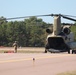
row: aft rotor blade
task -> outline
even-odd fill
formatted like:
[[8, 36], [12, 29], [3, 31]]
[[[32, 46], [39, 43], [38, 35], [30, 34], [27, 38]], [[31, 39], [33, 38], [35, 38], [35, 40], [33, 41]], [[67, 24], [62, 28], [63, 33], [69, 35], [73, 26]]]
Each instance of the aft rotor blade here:
[[61, 15], [63, 18], [68, 19], [74, 21], [76, 21], [76, 19], [71, 18], [66, 16]]
[[[70, 15], [64, 15], [64, 16], [76, 18], [76, 16]], [[62, 13], [62, 15], [63, 15], [63, 14]]]

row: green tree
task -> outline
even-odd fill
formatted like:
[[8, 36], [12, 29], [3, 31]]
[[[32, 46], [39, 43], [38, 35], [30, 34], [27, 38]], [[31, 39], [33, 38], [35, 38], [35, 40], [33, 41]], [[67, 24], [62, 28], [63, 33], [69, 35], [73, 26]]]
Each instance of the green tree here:
[[7, 22], [4, 17], [1, 17], [0, 20], [0, 45], [6, 45], [7, 41], [6, 33], [7, 23]]
[[26, 41], [27, 44], [25, 45], [30, 46], [44, 46], [44, 42], [45, 38], [44, 39], [45, 35], [45, 31], [44, 31], [46, 27], [46, 23], [41, 20], [43, 19], [37, 19], [36, 17], [32, 17], [28, 19], [25, 19], [26, 26], [27, 36], [27, 43]]
[[7, 31], [6, 34], [7, 32], [7, 37], [9, 42], [8, 45], [13, 45], [11, 44], [15, 41], [18, 41], [19, 45], [24, 46], [25, 44], [24, 45], [26, 32], [25, 23], [23, 21], [19, 22], [15, 21], [16, 22], [13, 22], [12, 21], [8, 23], [7, 27]]
[[46, 27], [47, 29], [50, 25], [46, 23], [41, 19], [40, 18], [32, 17], [28, 19], [26, 19], [23, 21], [6, 21], [6, 20], [3, 16], [0, 20], [0, 24], [1, 22], [0, 27], [0, 45], [11, 46], [12, 46], [12, 45], [14, 41], [18, 41], [19, 46], [44, 46], [45, 45], [45, 41], [46, 37], [45, 33]]
[[74, 38], [76, 42], [76, 24], [73, 26], [71, 26], [71, 30], [74, 34]]

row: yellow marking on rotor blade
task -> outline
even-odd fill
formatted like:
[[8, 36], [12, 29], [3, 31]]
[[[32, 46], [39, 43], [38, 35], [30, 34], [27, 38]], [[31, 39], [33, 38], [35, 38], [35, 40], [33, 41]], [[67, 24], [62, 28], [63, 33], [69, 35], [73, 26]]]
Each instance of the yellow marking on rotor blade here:
[[[12, 60], [14, 59], [8, 60], [6, 60], [0, 61], [0, 63], [5, 63], [16, 62], [29, 60], [34, 60], [31, 58], [25, 58], [23, 59], [16, 59]], [[72, 56], [70, 55], [59, 55], [57, 56], [46, 56], [40, 57], [42, 56], [38, 57], [34, 57], [37, 59], [35, 60], [39, 59], [43, 59], [50, 58], [61, 57], [68, 56]]]

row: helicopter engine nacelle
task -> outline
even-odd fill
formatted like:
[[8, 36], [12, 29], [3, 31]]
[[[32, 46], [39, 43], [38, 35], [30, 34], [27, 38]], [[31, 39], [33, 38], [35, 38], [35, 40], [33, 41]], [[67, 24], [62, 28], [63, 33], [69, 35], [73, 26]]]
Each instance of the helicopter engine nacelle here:
[[54, 31], [51, 29], [46, 29], [46, 32], [50, 34]]
[[70, 29], [66, 27], [67, 28], [63, 28], [63, 32], [68, 35], [69, 33], [70, 35], [71, 30]]

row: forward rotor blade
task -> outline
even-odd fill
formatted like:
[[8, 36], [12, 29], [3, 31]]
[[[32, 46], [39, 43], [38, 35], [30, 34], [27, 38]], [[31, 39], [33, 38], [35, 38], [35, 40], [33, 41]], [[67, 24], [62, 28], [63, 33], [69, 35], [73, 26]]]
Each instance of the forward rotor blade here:
[[41, 15], [29, 16], [17, 17], [12, 18], [0, 19], [3, 20], [7, 20], [18, 19], [26, 18], [35, 17], [40, 17], [49, 16], [53, 16], [53, 14], [48, 14], [46, 15]]

